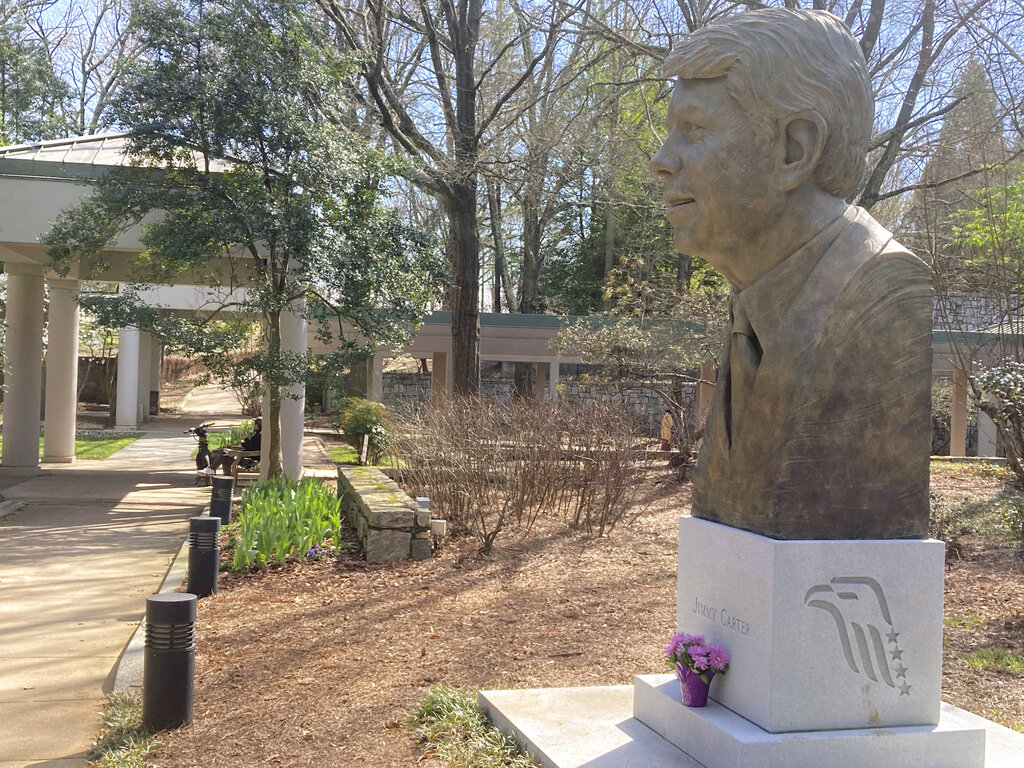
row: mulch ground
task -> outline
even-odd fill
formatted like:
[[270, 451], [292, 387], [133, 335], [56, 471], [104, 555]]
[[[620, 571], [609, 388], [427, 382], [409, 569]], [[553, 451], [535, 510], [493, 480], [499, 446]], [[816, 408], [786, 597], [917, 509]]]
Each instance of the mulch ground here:
[[[163, 736], [164, 745], [150, 759], [159, 768], [194, 766], [413, 766], [423, 762], [419, 748], [399, 724], [434, 683], [475, 688], [629, 684], [636, 673], [664, 671], [661, 648], [674, 629], [677, 517], [689, 508], [689, 489], [661, 468], [649, 470], [634, 492], [628, 517], [605, 538], [596, 541], [542, 519], [528, 536], [506, 531], [489, 557], [477, 555], [478, 543], [468, 539], [447, 542], [432, 560], [387, 567], [367, 565], [356, 553], [244, 576], [222, 574], [220, 593], [199, 604], [194, 725]], [[1017, 654], [1024, 653], [1024, 562], [1010, 548], [968, 540], [947, 569], [947, 616], [972, 616], [948, 631], [943, 692], [945, 700], [1008, 724], [1024, 725], [1024, 676], [968, 669], [963, 661], [979, 647], [998, 642]], [[966, 482], [974, 493], [998, 493], [999, 480], [939, 473], [938, 482], [954, 490]]]

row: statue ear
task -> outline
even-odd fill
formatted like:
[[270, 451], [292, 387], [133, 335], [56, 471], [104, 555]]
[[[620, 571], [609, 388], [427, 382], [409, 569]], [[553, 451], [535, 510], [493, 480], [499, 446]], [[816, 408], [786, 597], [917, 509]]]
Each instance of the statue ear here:
[[822, 153], [827, 136], [827, 131], [824, 120], [814, 110], [789, 116], [782, 121], [782, 133], [785, 145], [785, 156], [782, 171], [784, 189], [793, 189], [812, 179]]

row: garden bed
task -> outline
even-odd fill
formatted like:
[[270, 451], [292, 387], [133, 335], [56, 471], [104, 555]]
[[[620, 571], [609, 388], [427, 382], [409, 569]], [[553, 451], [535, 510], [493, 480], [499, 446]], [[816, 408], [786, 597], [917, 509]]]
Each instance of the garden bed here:
[[[199, 602], [195, 723], [161, 738], [165, 745], [150, 758], [160, 768], [195, 766], [410, 766], [418, 764], [420, 751], [399, 724], [435, 682], [474, 688], [629, 684], [636, 673], [662, 671], [662, 648], [674, 629], [677, 515], [689, 505], [689, 487], [677, 484], [663, 467], [649, 470], [642, 484], [632, 490], [630, 512], [609, 538], [595, 540], [567, 531], [561, 524], [541, 518], [527, 538], [503, 532], [489, 558], [477, 555], [478, 540], [449, 541], [432, 560], [391, 566], [369, 566], [355, 553], [241, 576], [222, 574], [220, 594]], [[979, 649], [1000, 643], [1012, 655], [1024, 653], [1024, 571], [1021, 559], [990, 531], [960, 536], [962, 559], [950, 562], [947, 572], [947, 633], [944, 698], [1009, 726], [1024, 727], [1024, 675], [966, 664]], [[991, 497], [1002, 490], [1000, 478], [960, 470], [936, 470], [933, 485], [944, 493]]]

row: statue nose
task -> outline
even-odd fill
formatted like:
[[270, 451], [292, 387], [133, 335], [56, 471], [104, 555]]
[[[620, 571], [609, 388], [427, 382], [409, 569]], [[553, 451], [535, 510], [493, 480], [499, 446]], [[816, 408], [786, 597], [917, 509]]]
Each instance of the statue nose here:
[[671, 175], [677, 171], [679, 166], [678, 161], [674, 160], [663, 145], [652, 158], [649, 166], [652, 173], [661, 178], [665, 178]]

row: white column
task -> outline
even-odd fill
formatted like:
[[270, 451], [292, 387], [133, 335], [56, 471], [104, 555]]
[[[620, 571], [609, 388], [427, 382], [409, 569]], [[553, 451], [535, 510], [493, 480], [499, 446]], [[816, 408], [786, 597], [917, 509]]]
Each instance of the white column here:
[[978, 457], [997, 457], [997, 431], [995, 423], [989, 416], [978, 409], [977, 415], [978, 425], [978, 449], [977, 453]]
[[159, 393], [161, 389], [163, 353], [163, 345], [155, 338], [151, 337], [152, 343], [150, 357], [150, 373], [149, 380], [150, 384], [149, 388], [150, 394], [157, 392], [157, 410], [159, 413]]
[[438, 398], [446, 396], [450, 393], [450, 386], [451, 378], [449, 366], [449, 359], [451, 356], [445, 352], [433, 352], [431, 366], [431, 398]]
[[548, 364], [543, 362], [536, 363], [535, 394], [538, 403], [543, 403], [545, 400], [545, 388], [548, 382]]
[[371, 367], [369, 373], [367, 385], [367, 399], [377, 402], [382, 402], [383, 398], [383, 375], [384, 355], [381, 353], [375, 353], [371, 361]]
[[49, 291], [49, 312], [47, 337], [44, 440], [44, 462], [73, 463], [74, 459], [77, 397], [79, 308], [74, 297], [80, 285], [78, 280], [51, 279], [47, 281]]
[[263, 435], [261, 439], [261, 450], [259, 467], [261, 479], [267, 479], [270, 465], [270, 445], [269, 432], [271, 423], [270, 412], [270, 388], [264, 383], [262, 390], [262, 396], [261, 413], [263, 428]]
[[558, 390], [560, 375], [560, 362], [557, 358], [549, 364], [549, 377], [550, 399], [554, 402], [558, 402]]
[[960, 369], [954, 369], [952, 379], [951, 416], [950, 439], [950, 456], [966, 456], [967, 395], [968, 385], [966, 372]]
[[148, 332], [139, 331], [139, 342], [137, 406], [138, 421], [140, 425], [149, 420], [149, 399], [152, 345], [152, 336]]
[[[304, 419], [305, 393], [304, 384], [300, 383], [289, 387], [282, 393], [281, 414], [281, 430], [282, 470], [285, 475], [297, 479], [302, 476], [302, 450]], [[304, 314], [305, 306], [304, 300], [300, 299], [295, 301], [289, 311], [283, 311], [281, 315], [281, 341], [282, 351], [293, 352], [305, 355], [307, 350], [307, 332]]]
[[138, 425], [139, 360], [140, 334], [139, 329], [135, 327], [120, 328], [119, 336], [117, 366], [117, 383], [115, 425], [117, 429], [135, 429]]
[[5, 391], [4, 406], [2, 464], [8, 467], [38, 467], [38, 445], [40, 428], [44, 282], [41, 268], [31, 265], [6, 264], [8, 279], [4, 383]]

